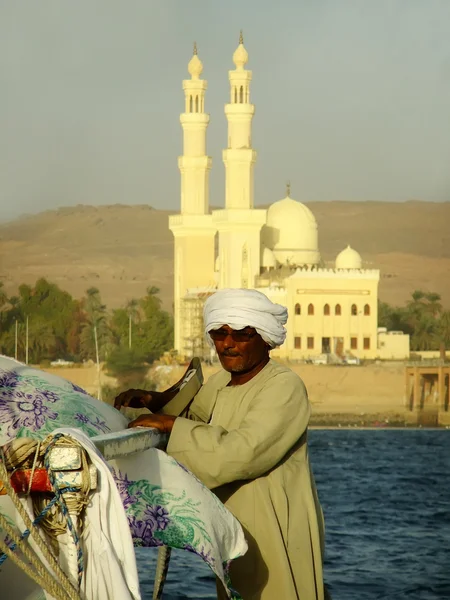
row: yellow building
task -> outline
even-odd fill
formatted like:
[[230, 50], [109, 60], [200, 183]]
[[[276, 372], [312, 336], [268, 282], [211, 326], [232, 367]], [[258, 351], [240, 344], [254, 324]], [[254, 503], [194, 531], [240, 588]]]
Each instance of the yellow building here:
[[205, 299], [218, 288], [256, 288], [271, 299], [288, 307], [289, 314], [287, 339], [283, 346], [272, 353], [291, 360], [310, 359], [331, 362], [351, 357], [355, 359], [380, 357], [405, 358], [409, 353], [409, 338], [383, 335], [383, 350], [379, 349], [377, 319], [379, 270], [363, 269], [361, 256], [349, 246], [337, 256], [334, 268], [325, 268], [321, 262], [318, 241], [318, 229], [314, 215], [307, 207], [291, 198], [289, 186], [285, 198], [274, 203], [267, 209], [254, 209], [254, 168], [257, 153], [252, 147], [252, 123], [255, 107], [250, 101], [251, 72], [245, 68], [248, 58], [241, 34], [238, 47], [233, 55], [234, 69], [229, 71], [230, 101], [224, 106], [228, 124], [228, 144], [222, 155], [226, 174], [225, 205], [224, 209], [209, 211], [209, 174], [212, 159], [206, 154], [206, 132], [210, 117], [205, 111], [206, 80], [201, 79], [203, 68], [196, 47], [187, 68], [191, 78], [183, 82], [185, 97], [185, 110], [180, 119], [183, 130], [183, 153], [178, 162], [181, 175], [181, 213], [170, 217], [169, 226], [174, 236], [174, 297], [175, 347], [182, 356], [204, 355], [208, 353], [203, 334], [202, 310]]

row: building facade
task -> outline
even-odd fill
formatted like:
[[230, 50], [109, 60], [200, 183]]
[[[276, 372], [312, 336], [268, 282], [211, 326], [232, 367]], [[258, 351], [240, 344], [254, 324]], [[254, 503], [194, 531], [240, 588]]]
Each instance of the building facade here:
[[409, 339], [383, 335], [383, 351], [380, 347], [377, 320], [379, 270], [364, 269], [361, 256], [348, 245], [336, 258], [334, 268], [324, 268], [320, 257], [317, 223], [313, 214], [305, 205], [292, 199], [288, 185], [285, 198], [274, 203], [267, 210], [254, 208], [254, 171], [257, 155], [252, 146], [252, 122], [255, 110], [250, 98], [251, 71], [246, 69], [248, 57], [241, 34], [238, 47], [233, 55], [234, 69], [229, 71], [230, 98], [224, 109], [228, 124], [227, 148], [222, 152], [225, 169], [225, 208], [211, 211], [209, 205], [209, 175], [211, 160], [206, 151], [206, 132], [210, 117], [205, 111], [205, 94], [208, 83], [201, 78], [203, 67], [196, 49], [188, 65], [189, 79], [184, 81], [185, 109], [180, 118], [183, 131], [183, 154], [178, 161], [181, 178], [181, 213], [169, 217], [169, 226], [174, 236], [174, 294], [175, 348], [181, 356], [188, 358], [194, 355], [206, 357], [210, 354], [203, 335], [202, 309], [206, 298], [220, 288], [253, 288], [262, 292], [272, 300], [288, 307], [287, 339], [283, 346], [272, 353], [276, 356], [296, 360], [325, 356], [330, 363], [350, 357], [371, 359], [376, 357], [406, 358], [409, 353]]

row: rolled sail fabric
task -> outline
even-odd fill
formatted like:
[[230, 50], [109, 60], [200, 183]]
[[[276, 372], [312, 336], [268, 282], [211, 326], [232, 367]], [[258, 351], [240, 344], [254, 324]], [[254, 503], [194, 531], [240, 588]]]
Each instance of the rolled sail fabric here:
[[[147, 547], [164, 545], [188, 550], [200, 556], [226, 586], [227, 564], [247, 551], [247, 546], [240, 523], [201, 482], [174, 459], [160, 450], [150, 449], [144, 452], [108, 462], [120, 496], [134, 544]], [[126, 429], [129, 420], [112, 406], [92, 398], [76, 385], [54, 375], [35, 369], [6, 357], [0, 356], [0, 446], [20, 436], [41, 440], [59, 428], [76, 428], [90, 437]], [[20, 576], [14, 564], [7, 560], [2, 567], [2, 585], [4, 590], [13, 592], [16, 600], [27, 598], [34, 589], [29, 579]], [[0, 512], [12, 523], [16, 522], [14, 507], [8, 496], [0, 496]]]

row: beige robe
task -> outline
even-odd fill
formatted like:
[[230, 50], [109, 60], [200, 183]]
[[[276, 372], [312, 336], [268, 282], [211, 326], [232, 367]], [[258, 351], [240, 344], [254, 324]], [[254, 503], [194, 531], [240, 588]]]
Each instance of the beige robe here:
[[[305, 387], [301, 379], [288, 368], [271, 360], [261, 372], [244, 385], [227, 387], [231, 375], [224, 370], [212, 376], [197, 394], [189, 410], [188, 418], [178, 418], [175, 422], [168, 445], [167, 452], [197, 475], [221, 500], [242, 524], [249, 544], [248, 553], [232, 563], [230, 572], [232, 583], [245, 600], [324, 600], [322, 565], [323, 543], [323, 519], [308, 458], [307, 435], [310, 407]], [[226, 597], [219, 589], [219, 597]]]

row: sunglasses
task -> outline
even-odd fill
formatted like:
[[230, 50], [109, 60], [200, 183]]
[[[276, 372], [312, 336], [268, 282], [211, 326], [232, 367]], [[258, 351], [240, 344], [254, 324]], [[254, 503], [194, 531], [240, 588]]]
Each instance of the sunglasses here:
[[220, 329], [216, 330], [210, 330], [209, 333], [210, 336], [213, 341], [224, 341], [230, 335], [234, 342], [247, 342], [251, 340], [258, 333], [254, 330], [244, 330], [246, 329], [238, 330], [233, 330], [229, 331], [224, 329]]

